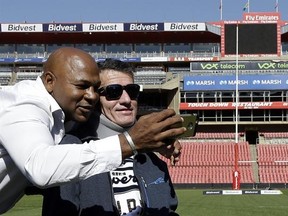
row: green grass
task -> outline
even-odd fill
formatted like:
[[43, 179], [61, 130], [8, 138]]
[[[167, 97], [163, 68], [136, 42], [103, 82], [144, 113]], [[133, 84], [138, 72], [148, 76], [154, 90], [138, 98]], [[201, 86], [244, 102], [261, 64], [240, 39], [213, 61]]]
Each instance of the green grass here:
[[[261, 216], [265, 215], [274, 216], [282, 216], [288, 214], [288, 190], [282, 190], [283, 195], [212, 195], [203, 195], [203, 190], [191, 189], [192, 190], [184, 189], [182, 190], [176, 190], [179, 200], [179, 206], [177, 210], [178, 214], [182, 216], [190, 216], [194, 215], [201, 216]], [[42, 200], [41, 196], [26, 196], [18, 202], [16, 206], [7, 213], [3, 214], [6, 216], [21, 216], [19, 215], [37, 216], [41, 215], [41, 204]]]
[[33, 195], [29, 196], [24, 196], [13, 208], [3, 215], [8, 216], [39, 216], [41, 215], [42, 197], [43, 196], [37, 195]]
[[265, 215], [274, 216], [282, 216], [288, 214], [288, 191], [286, 190], [283, 191], [283, 195], [216, 195], [202, 195], [203, 190], [177, 190], [177, 194], [179, 198], [179, 202], [178, 213], [182, 216], [189, 216], [193, 215], [202, 216], [261, 216]]

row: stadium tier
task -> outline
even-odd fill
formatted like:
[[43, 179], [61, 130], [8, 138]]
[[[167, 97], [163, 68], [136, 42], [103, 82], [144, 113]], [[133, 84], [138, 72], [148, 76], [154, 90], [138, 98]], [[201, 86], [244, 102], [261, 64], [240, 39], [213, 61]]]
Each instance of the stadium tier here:
[[[199, 118], [196, 136], [184, 138], [182, 158], [176, 167], [169, 167], [174, 184], [223, 183], [231, 183], [236, 162], [239, 169], [242, 183], [287, 183], [287, 172], [288, 167], [287, 160], [288, 132], [287, 128], [288, 110], [288, 21], [282, 20], [280, 14], [275, 12], [243, 13], [243, 20], [199, 22], [109, 23], [0, 23], [0, 90], [6, 88], [24, 79], [34, 79], [42, 73], [43, 65], [51, 52], [60, 47], [66, 46], [79, 48], [89, 52], [98, 62], [108, 58], [115, 58], [129, 62], [135, 66], [135, 82], [141, 85], [141, 91], [138, 102], [140, 115], [172, 107], [180, 114], [197, 114]], [[239, 144], [239, 158], [235, 158], [234, 145]], [[270, 155], [277, 148], [277, 154]]]

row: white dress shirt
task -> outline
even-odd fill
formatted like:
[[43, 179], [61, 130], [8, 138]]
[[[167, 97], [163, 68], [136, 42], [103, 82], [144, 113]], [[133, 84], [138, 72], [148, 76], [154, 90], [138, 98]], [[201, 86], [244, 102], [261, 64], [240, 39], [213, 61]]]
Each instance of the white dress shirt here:
[[118, 167], [122, 163], [122, 158], [120, 144], [118, 136], [113, 136], [108, 138], [79, 145], [58, 145], [65, 133], [64, 124], [64, 113], [54, 99], [46, 90], [39, 76], [36, 81], [23, 81], [16, 84], [11, 88], [0, 90], [0, 214], [6, 211], [14, 205], [23, 195], [24, 188], [28, 185], [27, 179], [36, 186], [43, 187], [62, 184], [61, 183], [81, 180], [100, 173], [110, 171]]

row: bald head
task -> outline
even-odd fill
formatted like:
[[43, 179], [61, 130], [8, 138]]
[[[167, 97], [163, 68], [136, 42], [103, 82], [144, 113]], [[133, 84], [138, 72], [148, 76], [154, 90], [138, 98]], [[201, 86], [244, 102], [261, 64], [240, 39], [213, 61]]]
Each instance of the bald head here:
[[[84, 51], [76, 48], [68, 47], [64, 47], [58, 49], [51, 54], [44, 65], [43, 69], [44, 73], [51, 71], [56, 75], [63, 73], [64, 72], [58, 69], [61, 69], [67, 67], [71, 67], [77, 66], [74, 64], [80, 64], [84, 61], [81, 60], [85, 60], [88, 64], [89, 63], [95, 64], [95, 60], [93, 59], [91, 55]], [[68, 71], [63, 71], [66, 72], [73, 72], [70, 70], [66, 70]]]
[[50, 55], [45, 64], [43, 69], [44, 71], [41, 77], [47, 91], [52, 95], [64, 112], [67, 120], [85, 121], [87, 119], [99, 98], [98, 94], [96, 92], [100, 84], [99, 71], [97, 64], [91, 55], [84, 51], [76, 48], [64, 47], [55, 51]]

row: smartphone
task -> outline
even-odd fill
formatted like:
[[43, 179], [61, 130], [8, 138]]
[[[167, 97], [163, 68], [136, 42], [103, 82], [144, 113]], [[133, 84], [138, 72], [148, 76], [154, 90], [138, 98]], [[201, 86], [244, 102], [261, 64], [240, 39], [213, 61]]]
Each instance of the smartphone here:
[[192, 137], [196, 135], [196, 132], [198, 124], [198, 115], [195, 113], [192, 114], [181, 114], [181, 116], [184, 120], [184, 122], [182, 122], [182, 126], [187, 128], [185, 129], [187, 129], [185, 133], [179, 136], [179, 138], [188, 137]]

